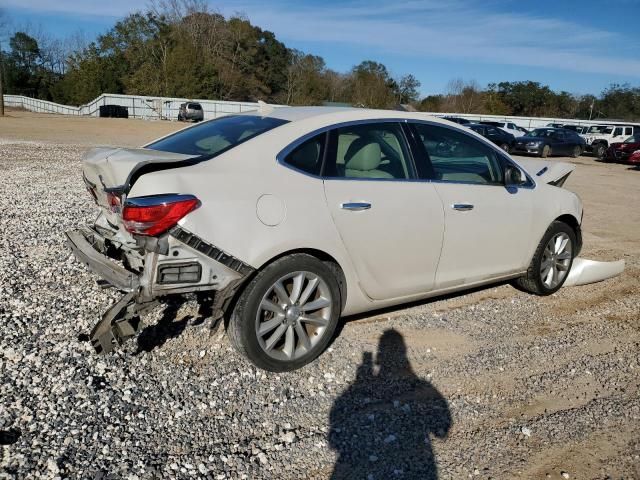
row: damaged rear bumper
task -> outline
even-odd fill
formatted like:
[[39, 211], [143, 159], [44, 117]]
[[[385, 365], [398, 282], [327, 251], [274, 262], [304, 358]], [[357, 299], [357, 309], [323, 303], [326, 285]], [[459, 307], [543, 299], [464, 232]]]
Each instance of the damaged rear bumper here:
[[87, 226], [66, 233], [68, 244], [77, 260], [84, 264], [102, 279], [98, 282], [103, 286], [112, 287], [123, 292], [123, 297], [105, 312], [90, 334], [90, 339], [97, 353], [108, 353], [138, 332], [143, 325], [140, 316], [157, 305], [160, 297], [172, 294], [208, 291], [215, 291], [211, 319], [216, 320], [222, 316], [230, 300], [239, 286], [254, 269], [250, 266], [184, 230], [177, 228], [163, 238], [163, 244], [167, 246], [166, 251], [152, 251], [130, 242], [124, 244], [108, 231], [96, 224], [95, 229]]
[[86, 265], [90, 271], [98, 275], [107, 282], [119, 290], [126, 292], [132, 292], [136, 291], [140, 285], [138, 276], [112, 261], [105, 255], [101, 252], [105, 247], [105, 238], [93, 230], [88, 227], [83, 227], [79, 229], [65, 233], [67, 237], [67, 242], [77, 260]]

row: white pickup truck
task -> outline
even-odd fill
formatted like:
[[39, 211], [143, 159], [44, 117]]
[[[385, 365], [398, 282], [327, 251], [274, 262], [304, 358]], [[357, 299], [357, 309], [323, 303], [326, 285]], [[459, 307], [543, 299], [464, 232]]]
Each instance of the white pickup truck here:
[[628, 125], [595, 125], [590, 127], [582, 136], [586, 142], [586, 151], [594, 153], [599, 159], [603, 156], [609, 146], [613, 143], [622, 142], [629, 137], [640, 131], [640, 126]]

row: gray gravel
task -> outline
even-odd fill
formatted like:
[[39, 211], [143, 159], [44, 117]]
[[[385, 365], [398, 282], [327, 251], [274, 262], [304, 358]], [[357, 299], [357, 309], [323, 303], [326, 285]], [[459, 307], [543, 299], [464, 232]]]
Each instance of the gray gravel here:
[[[81, 147], [0, 143], [0, 321], [3, 329], [0, 338], [0, 479], [9, 478], [238, 478], [293, 479], [335, 477], [354, 478], [437, 478], [475, 478], [562, 478], [640, 478], [640, 376], [640, 291], [636, 277], [609, 281], [611, 296], [594, 305], [589, 302], [603, 287], [563, 290], [549, 299], [536, 299], [503, 285], [467, 296], [441, 300], [347, 323], [327, 353], [300, 371], [278, 375], [257, 370], [236, 354], [222, 336], [211, 333], [194, 297], [160, 307], [146, 319], [150, 326], [125, 348], [103, 358], [93, 354], [85, 336], [117, 293], [97, 287], [96, 278], [71, 258], [63, 242], [63, 232], [92, 219], [96, 212], [80, 178]], [[553, 313], [566, 302], [576, 306]], [[637, 270], [637, 259], [631, 258], [629, 268]]]

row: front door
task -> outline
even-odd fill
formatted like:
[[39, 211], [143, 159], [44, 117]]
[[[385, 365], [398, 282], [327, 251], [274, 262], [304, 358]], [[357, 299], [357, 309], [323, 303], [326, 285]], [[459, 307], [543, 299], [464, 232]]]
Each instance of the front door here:
[[358, 124], [337, 129], [330, 134], [330, 144], [324, 170], [324, 185], [327, 204], [337, 229], [356, 269], [361, 288], [371, 299], [382, 300], [403, 297], [426, 292], [433, 288], [443, 238], [444, 218], [442, 204], [432, 183], [416, 181], [416, 173], [403, 131], [398, 122]]
[[530, 259], [525, 258], [531, 239], [533, 201], [532, 192], [529, 188], [504, 187], [503, 161], [498, 153], [483, 141], [471, 135], [447, 127], [417, 123], [413, 126], [418, 141], [424, 146], [425, 177], [431, 178], [444, 207], [445, 229], [442, 252], [437, 272], [435, 287], [439, 289], [468, 284], [520, 272], [525, 269]]

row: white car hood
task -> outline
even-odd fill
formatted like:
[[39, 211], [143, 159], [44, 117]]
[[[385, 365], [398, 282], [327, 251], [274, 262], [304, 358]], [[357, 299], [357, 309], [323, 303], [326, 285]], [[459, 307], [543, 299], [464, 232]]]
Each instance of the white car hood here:
[[556, 182], [561, 179], [567, 176], [575, 169], [575, 165], [570, 163], [526, 158], [527, 159], [518, 158], [517, 162], [527, 171], [532, 178], [539, 182], [550, 183]]

